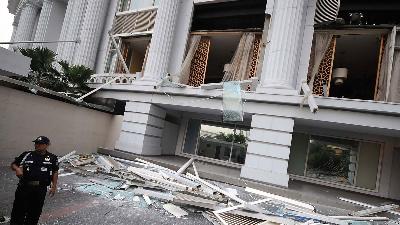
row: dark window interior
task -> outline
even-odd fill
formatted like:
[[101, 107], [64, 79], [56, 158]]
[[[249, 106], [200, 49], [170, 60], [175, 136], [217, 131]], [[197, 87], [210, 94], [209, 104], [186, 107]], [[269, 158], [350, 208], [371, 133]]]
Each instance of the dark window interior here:
[[[339, 18], [343, 18], [345, 20], [345, 24], [358, 25], [372, 25], [395, 24], [400, 24], [400, 1], [396, 0], [368, 0], [370, 1], [362, 0], [345, 0], [341, 2], [339, 14]], [[362, 13], [363, 17], [359, 18], [356, 16], [352, 18], [350, 15], [352, 13]]]
[[333, 97], [370, 100], [374, 99], [375, 84], [376, 80], [379, 54], [380, 42], [381, 34], [372, 34], [370, 35], [347, 35], [337, 36], [336, 43], [335, 58], [334, 56], [333, 68], [347, 68], [348, 70], [347, 79], [340, 85], [336, 85], [333, 76], [330, 85], [329, 97]]
[[210, 36], [210, 49], [206, 72], [205, 79], [204, 83], [220, 83], [224, 75], [224, 65], [230, 63], [238, 45], [242, 34], [237, 34], [230, 34]]
[[229, 1], [217, 3], [200, 4], [195, 6], [192, 27], [192, 31], [207, 30], [216, 30], [239, 29], [248, 29], [250, 28], [263, 29], [265, 17], [266, 0], [238, 0], [236, 1]]

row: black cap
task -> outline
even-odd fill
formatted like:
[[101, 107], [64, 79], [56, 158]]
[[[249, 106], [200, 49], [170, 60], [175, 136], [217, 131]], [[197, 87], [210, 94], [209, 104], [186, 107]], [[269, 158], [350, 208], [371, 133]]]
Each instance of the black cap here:
[[40, 136], [38, 137], [34, 140], [32, 141], [36, 144], [48, 144], [46, 145], [50, 144], [50, 142], [49, 138], [48, 138], [44, 136]]

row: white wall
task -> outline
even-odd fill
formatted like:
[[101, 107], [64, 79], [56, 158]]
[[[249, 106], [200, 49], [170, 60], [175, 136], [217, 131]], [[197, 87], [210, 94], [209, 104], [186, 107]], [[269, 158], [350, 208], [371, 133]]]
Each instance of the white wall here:
[[0, 86], [0, 158], [9, 159], [19, 154], [24, 151], [32, 149], [32, 140], [39, 135], [44, 135], [49, 137], [52, 143], [50, 151], [61, 156], [73, 150], [84, 153], [96, 152], [98, 147], [108, 147], [113, 146], [119, 133], [120, 121], [120, 116], [116, 117], [110, 114], [43, 97], [6, 87]]
[[1, 75], [8, 76], [27, 76], [30, 69], [30, 66], [31, 58], [16, 53], [1, 47], [0, 48], [0, 71]]

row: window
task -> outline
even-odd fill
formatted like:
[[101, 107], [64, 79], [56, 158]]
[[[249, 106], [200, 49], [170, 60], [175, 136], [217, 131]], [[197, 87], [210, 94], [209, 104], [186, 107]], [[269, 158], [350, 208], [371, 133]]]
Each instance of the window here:
[[381, 144], [378, 143], [319, 136], [315, 136], [294, 132], [292, 142], [289, 162], [288, 173], [335, 184], [354, 186], [372, 190], [376, 190], [380, 160]]
[[148, 8], [153, 6], [157, 6], [159, 4], [159, 0], [121, 0], [119, 10], [120, 12], [124, 11], [133, 10], [138, 10]]
[[[234, 80], [247, 80], [255, 76], [256, 76], [257, 66], [259, 62], [261, 37], [261, 32], [212, 32], [208, 34], [202, 34], [197, 36], [197, 33], [192, 33], [194, 38], [199, 36], [201, 37], [196, 48], [194, 42], [190, 42], [189, 51], [193, 48], [194, 51], [192, 55], [188, 52], [186, 57], [190, 57], [190, 69], [187, 74], [188, 78], [188, 82], [184, 84], [196, 87], [208, 83], [219, 83], [223, 81]], [[232, 76], [227, 76], [229, 74]]]
[[[365, 30], [361, 32], [358, 30], [350, 29], [348, 30], [326, 30], [316, 32], [312, 49], [308, 78], [310, 80], [313, 70], [318, 71], [314, 78], [313, 87], [313, 93], [322, 96], [341, 98], [369, 100], [377, 100], [382, 101], [385, 94], [389, 90], [386, 85], [386, 80], [390, 80], [391, 76], [386, 74], [391, 73], [392, 64], [395, 68], [395, 63], [388, 63], [393, 53], [392, 51], [395, 35], [390, 32], [386, 29], [377, 29]], [[318, 37], [327, 36], [327, 34], [333, 35], [330, 42], [319, 41], [315, 41]], [[321, 49], [326, 49], [325, 53], [319, 56]], [[323, 48], [321, 45], [330, 44]], [[392, 76], [397, 76], [394, 72]], [[312, 67], [319, 66], [317, 69]], [[312, 64], [316, 62], [320, 64]], [[319, 59], [320, 56], [324, 56]]]
[[331, 182], [345, 184], [354, 185], [358, 148], [358, 142], [339, 139], [319, 137], [311, 137], [309, 141], [307, 167], [305, 176], [319, 179]]
[[225, 161], [242, 164], [244, 163], [246, 154], [249, 129], [237, 126], [238, 125], [231, 125], [199, 121], [201, 120], [189, 120], [183, 152], [209, 158]]
[[[122, 55], [129, 70], [131, 74], [141, 73], [143, 70], [145, 65], [148, 48], [150, 41], [150, 37], [131, 37], [129, 38], [125, 38], [121, 39], [120, 50]], [[107, 73], [110, 71], [117, 73], [125, 73], [122, 63], [117, 59], [116, 49], [111, 45], [109, 55], [106, 62], [105, 72]]]

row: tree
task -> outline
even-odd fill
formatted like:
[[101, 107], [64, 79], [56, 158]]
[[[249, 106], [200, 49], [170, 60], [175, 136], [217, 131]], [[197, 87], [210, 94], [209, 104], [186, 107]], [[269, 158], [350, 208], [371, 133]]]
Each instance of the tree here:
[[26, 56], [31, 58], [31, 62], [30, 67], [31, 70], [27, 77], [21, 79], [31, 84], [43, 87], [44, 88], [51, 89], [57, 91], [64, 91], [61, 82], [58, 72], [54, 69], [53, 65], [56, 61], [56, 54], [48, 48], [37, 47], [32, 49], [19, 49], [22, 55]]
[[[64, 61], [56, 62], [56, 53], [47, 48], [38, 47], [31, 49], [20, 49], [21, 54], [31, 58], [30, 72], [26, 78], [20, 78], [25, 82], [58, 92], [64, 92], [70, 95], [76, 96], [80, 96], [88, 92], [90, 89], [86, 84], [93, 72], [90, 68], [82, 65], [70, 65]], [[54, 66], [58, 64], [61, 67], [59, 72]]]
[[69, 65], [67, 62], [63, 61], [58, 62], [61, 66], [62, 70], [61, 75], [62, 73], [62, 77], [68, 85], [67, 90], [68, 93], [74, 95], [79, 96], [83, 94], [83, 93], [87, 93], [90, 89], [87, 85], [86, 83], [90, 78], [90, 77], [93, 73], [93, 71], [89, 68], [82, 65]]

